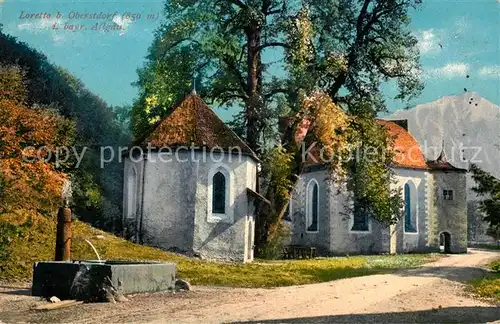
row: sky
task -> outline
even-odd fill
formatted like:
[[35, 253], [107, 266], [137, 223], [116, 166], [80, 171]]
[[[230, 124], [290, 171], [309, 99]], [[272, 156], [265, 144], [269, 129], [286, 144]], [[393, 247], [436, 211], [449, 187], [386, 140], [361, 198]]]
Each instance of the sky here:
[[[86, 84], [88, 88], [112, 105], [131, 104], [138, 91], [132, 84], [137, 78], [136, 69], [144, 63], [147, 50], [153, 39], [154, 30], [160, 25], [164, 2], [160, 0], [108, 0], [0, 0], [0, 22], [3, 26], [3, 32], [14, 36], [45, 54], [50, 61], [67, 69]], [[423, 5], [411, 14], [411, 29], [419, 41], [424, 77], [425, 88], [421, 95], [408, 103], [392, 100], [396, 94], [393, 84], [384, 86], [389, 111], [433, 101], [445, 96], [464, 93], [464, 89], [476, 92], [481, 96], [500, 106], [500, 0], [423, 0]], [[119, 25], [122, 29], [106, 31], [106, 27]], [[229, 118], [228, 113], [220, 110], [219, 114], [225, 119]], [[91, 14], [85, 18], [77, 14]]]

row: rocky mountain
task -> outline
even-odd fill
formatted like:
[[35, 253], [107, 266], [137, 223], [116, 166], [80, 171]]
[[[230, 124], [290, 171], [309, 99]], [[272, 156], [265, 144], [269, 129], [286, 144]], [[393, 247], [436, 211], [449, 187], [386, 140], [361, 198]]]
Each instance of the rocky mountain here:
[[[421, 145], [423, 152], [427, 159], [435, 159], [440, 153], [444, 142], [444, 149], [449, 162], [457, 167], [468, 168], [469, 163], [477, 164], [486, 171], [500, 178], [500, 106], [496, 105], [481, 97], [476, 92], [466, 92], [460, 95], [447, 96], [433, 102], [422, 104], [410, 109], [397, 111], [384, 119], [390, 120], [407, 119], [409, 131]], [[475, 236], [471, 231], [474, 222], [472, 218], [480, 216], [474, 214], [477, 207], [477, 197], [470, 189], [475, 185], [470, 176], [468, 180], [469, 196], [469, 236]], [[484, 235], [484, 226], [479, 225], [478, 234], [484, 237], [476, 240], [485, 240]], [[474, 237], [469, 238], [475, 241]]]
[[485, 170], [500, 178], [500, 107], [492, 103], [473, 92], [467, 92], [461, 95], [444, 97], [436, 101], [419, 105], [411, 109], [397, 111], [385, 119], [391, 120], [398, 119], [407, 119], [409, 131], [421, 145], [427, 159], [434, 159], [439, 155], [444, 141], [444, 149], [449, 161], [455, 166], [467, 168], [469, 161], [478, 165]]

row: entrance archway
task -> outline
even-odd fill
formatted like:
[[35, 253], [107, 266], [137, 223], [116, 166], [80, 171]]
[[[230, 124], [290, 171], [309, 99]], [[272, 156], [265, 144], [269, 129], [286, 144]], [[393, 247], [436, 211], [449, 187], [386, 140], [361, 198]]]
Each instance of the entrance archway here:
[[451, 253], [451, 234], [447, 232], [443, 232], [441, 233], [440, 234], [440, 251], [446, 253]]

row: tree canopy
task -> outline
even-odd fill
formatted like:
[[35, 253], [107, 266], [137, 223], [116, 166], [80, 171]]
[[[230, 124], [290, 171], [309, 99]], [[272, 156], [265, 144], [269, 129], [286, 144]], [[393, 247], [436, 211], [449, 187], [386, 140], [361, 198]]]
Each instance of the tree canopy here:
[[[281, 172], [272, 165], [265, 166], [262, 176], [267, 180], [266, 197], [273, 203], [271, 216], [264, 217], [262, 228], [258, 232], [268, 232], [281, 217], [288, 202], [288, 195], [283, 193], [284, 186], [290, 191], [304, 165], [295, 136], [305, 120], [309, 121], [309, 135], [303, 141], [316, 141], [322, 146], [343, 146], [346, 142], [349, 150], [370, 146], [379, 152], [386, 152], [390, 142], [384, 129], [375, 122], [376, 114], [386, 111], [381, 85], [388, 82], [399, 88], [397, 99], [406, 100], [420, 93], [422, 86], [417, 42], [409, 27], [409, 11], [418, 6], [420, 0], [210, 0], [204, 1], [166, 0], [164, 8], [164, 24], [157, 30], [145, 65], [139, 72], [139, 88], [141, 95], [134, 106], [134, 125], [147, 125], [134, 128], [136, 138], [170, 110], [176, 100], [187, 92], [194, 74], [198, 92], [207, 102], [232, 110], [235, 117], [231, 125], [266, 162], [283, 166]], [[380, 153], [375, 164], [362, 155], [355, 161], [341, 165], [341, 169], [355, 171], [346, 173], [355, 196], [355, 201], [378, 220], [392, 222], [400, 216], [399, 193], [389, 191], [392, 178], [389, 166], [392, 161], [390, 153]], [[308, 109], [317, 106], [314, 101], [327, 109]], [[344, 118], [344, 123], [328, 125]], [[267, 234], [257, 233], [265, 240]], [[337, 166], [332, 174], [341, 171]]]
[[[10, 68], [2, 71], [7, 81], [2, 84], [2, 95], [6, 100], [20, 102], [18, 98], [23, 98], [23, 107], [27, 109], [36, 109], [37, 113], [43, 114], [50, 112], [57, 113], [66, 119], [74, 121], [75, 125], [73, 146], [80, 152], [87, 146], [88, 150], [81, 165], [78, 169], [68, 169], [72, 164], [61, 165], [59, 171], [68, 173], [72, 180], [74, 197], [76, 204], [74, 208], [76, 214], [83, 219], [98, 225], [112, 229], [111, 218], [120, 219], [122, 202], [121, 190], [122, 186], [122, 173], [119, 165], [115, 164], [111, 165], [105, 169], [101, 169], [99, 163], [99, 146], [125, 144], [129, 139], [127, 126], [116, 118], [121, 109], [111, 109], [101, 98], [89, 91], [81, 81], [73, 76], [70, 72], [49, 62], [46, 56], [13, 37], [2, 32], [0, 24], [0, 64], [7, 66], [15, 66], [19, 73]], [[19, 91], [11, 92], [11, 88], [15, 88]], [[65, 145], [62, 140], [59, 146]]]
[[476, 193], [484, 198], [481, 202], [479, 209], [485, 214], [484, 220], [490, 224], [490, 228], [500, 228], [500, 180], [496, 178], [487, 172], [479, 168], [477, 165], [473, 164], [470, 169], [473, 178], [477, 185], [473, 189]]
[[[0, 66], [0, 129], [0, 214], [20, 209], [25, 210], [30, 210], [36, 213], [51, 213], [54, 207], [58, 206], [63, 180], [68, 176], [56, 168], [54, 160], [50, 158], [48, 151], [55, 151], [55, 146], [66, 145], [71, 145], [74, 139], [75, 129], [73, 122], [60, 116], [56, 111], [38, 108], [32, 109], [26, 107], [27, 91], [24, 73], [18, 66]], [[40, 151], [41, 146], [46, 149]]]

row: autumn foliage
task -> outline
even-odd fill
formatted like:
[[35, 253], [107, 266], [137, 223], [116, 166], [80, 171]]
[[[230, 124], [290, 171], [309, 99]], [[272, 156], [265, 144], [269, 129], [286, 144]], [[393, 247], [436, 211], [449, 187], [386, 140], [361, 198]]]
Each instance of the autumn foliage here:
[[34, 108], [25, 106], [27, 90], [23, 71], [15, 66], [0, 66], [0, 215], [9, 212], [19, 210], [29, 210], [43, 214], [50, 214], [58, 204], [63, 181], [67, 176], [61, 171], [56, 169], [53, 155], [49, 152], [55, 152], [56, 147], [71, 144], [74, 133], [74, 123], [62, 117], [52, 110], [40, 107]]

